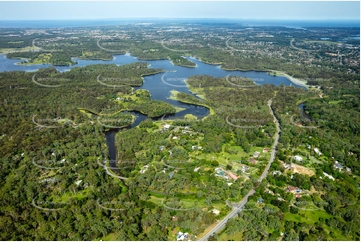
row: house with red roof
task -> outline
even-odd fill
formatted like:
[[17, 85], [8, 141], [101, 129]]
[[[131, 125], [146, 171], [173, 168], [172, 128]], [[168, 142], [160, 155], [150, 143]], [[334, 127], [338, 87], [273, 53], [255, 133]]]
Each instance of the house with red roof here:
[[238, 176], [237, 176], [230, 171], [227, 171], [229, 177], [233, 179], [233, 180], [237, 180], [238, 178]]

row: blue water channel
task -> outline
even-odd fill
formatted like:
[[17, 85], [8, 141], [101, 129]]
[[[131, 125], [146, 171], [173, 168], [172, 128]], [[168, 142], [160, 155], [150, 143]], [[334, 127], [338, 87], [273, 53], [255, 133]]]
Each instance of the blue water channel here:
[[[165, 101], [177, 107], [186, 108], [186, 110], [177, 113], [168, 117], [182, 118], [185, 114], [190, 113], [200, 118], [207, 116], [210, 111], [204, 107], [181, 103], [177, 101], [169, 99], [171, 90], [176, 90], [181, 92], [190, 93], [184, 81], [190, 76], [199, 75], [209, 75], [214, 77], [239, 76], [250, 78], [254, 80], [257, 85], [271, 84], [278, 86], [282, 84], [289, 86], [291, 85], [301, 87], [293, 83], [286, 78], [281, 76], [272, 76], [265, 72], [247, 71], [228, 71], [221, 69], [219, 65], [213, 65], [207, 64], [193, 57], [185, 57], [196, 64], [196, 68], [192, 68], [173, 65], [169, 60], [139, 60], [129, 54], [123, 55], [115, 55], [113, 59], [108, 61], [102, 60], [84, 60], [76, 58], [72, 58], [77, 64], [70, 66], [55, 66], [55, 68], [61, 72], [69, 71], [71, 68], [80, 67], [97, 64], [109, 64], [124, 65], [136, 62], [146, 62], [150, 64], [148, 68], [161, 68], [167, 72], [144, 77], [144, 84], [140, 87], [136, 87], [135, 90], [140, 89], [147, 89], [151, 94], [152, 99]], [[0, 72], [11, 71], [22, 71], [33, 72], [41, 68], [49, 67], [52, 65], [19, 65], [22, 60], [6, 58], [6, 55], [0, 55]], [[138, 113], [133, 113], [138, 117], [132, 127], [136, 126], [147, 117]]]

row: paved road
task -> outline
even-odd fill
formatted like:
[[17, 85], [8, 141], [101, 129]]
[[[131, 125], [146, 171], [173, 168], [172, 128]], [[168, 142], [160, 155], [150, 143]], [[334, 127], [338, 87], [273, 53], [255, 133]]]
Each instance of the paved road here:
[[271, 107], [273, 99], [272, 97], [268, 102], [268, 105], [271, 113], [274, 119], [274, 121], [276, 124], [276, 133], [274, 137], [274, 143], [271, 150], [271, 156], [269, 162], [266, 167], [264, 171], [259, 180], [260, 183], [267, 175], [270, 167], [275, 158], [276, 148], [278, 144], [279, 140], [280, 126], [278, 121], [274, 114], [272, 109]]
[[120, 52], [118, 53], [124, 52], [128, 52], [125, 50], [113, 50], [102, 47], [99, 43], [100, 41], [100, 39], [98, 39], [97, 44], [98, 47], [103, 50], [111, 52]]
[[103, 167], [107, 174], [115, 178], [118, 178], [123, 180], [127, 180], [129, 178], [125, 177], [116, 175], [109, 171], [108, 167], [105, 165]]
[[256, 190], [252, 189], [241, 201], [241, 202], [237, 204], [227, 216], [222, 220], [213, 228], [205, 235], [198, 241], [207, 241], [210, 236], [219, 231], [224, 227], [230, 218], [236, 217], [238, 213], [242, 211], [243, 207], [248, 201], [248, 197], [254, 194]]
[[291, 123], [295, 126], [299, 127], [300, 128], [305, 128], [310, 129], [319, 128], [319, 126], [302, 126], [304, 125], [299, 126], [295, 123], [293, 118], [294, 116], [293, 114], [290, 119]]
[[[236, 217], [239, 212], [241, 212], [244, 206], [248, 201], [248, 197], [254, 194], [256, 190], [252, 189], [237, 205], [233, 207], [232, 211], [222, 220], [212, 229], [205, 235], [203, 237], [198, 240], [201, 241], [207, 241], [210, 236], [219, 231], [224, 227], [230, 218]], [[269, 162], [261, 176], [259, 180], [260, 183], [267, 175], [271, 165], [274, 160], [276, 151], [276, 146], [278, 145], [280, 128], [279, 122], [275, 116], [271, 107], [273, 98], [271, 98], [268, 102], [268, 106], [276, 124], [276, 128], [277, 130], [275, 135], [275, 139], [274, 143], [272, 147], [271, 156]]]

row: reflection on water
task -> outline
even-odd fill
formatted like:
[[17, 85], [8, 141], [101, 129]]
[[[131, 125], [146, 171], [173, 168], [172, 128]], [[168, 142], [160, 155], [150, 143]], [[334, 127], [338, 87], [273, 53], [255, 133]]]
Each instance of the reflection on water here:
[[301, 112], [301, 116], [307, 120], [305, 121], [311, 121], [311, 119], [309, 115], [305, 112], [304, 107], [305, 109], [305, 105], [306, 104], [302, 103], [298, 105], [298, 109], [299, 108]]

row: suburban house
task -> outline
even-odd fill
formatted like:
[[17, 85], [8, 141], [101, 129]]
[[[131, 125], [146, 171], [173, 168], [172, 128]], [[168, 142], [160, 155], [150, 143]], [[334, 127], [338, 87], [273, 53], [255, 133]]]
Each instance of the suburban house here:
[[343, 170], [344, 167], [339, 163], [337, 162], [339, 161], [335, 161], [334, 166], [334, 167], [340, 171]]
[[258, 158], [260, 154], [260, 152], [256, 151], [255, 151], [253, 155], [254, 158]]
[[296, 161], [301, 162], [303, 159], [301, 156], [295, 155], [294, 158]]
[[249, 167], [247, 166], [242, 166], [242, 167], [241, 171], [244, 172], [248, 171], [249, 169]]
[[196, 172], [202, 167], [198, 167], [194, 169], [194, 172]]
[[238, 176], [237, 176], [230, 171], [226, 172], [228, 173], [228, 176], [234, 180], [237, 180], [238, 178]]
[[165, 129], [169, 129], [170, 127], [170, 125], [169, 124], [164, 124], [163, 126]]
[[337, 161], [335, 161], [334, 166], [334, 168], [340, 170], [338, 171], [342, 171], [344, 168], [347, 172], [351, 172], [351, 169], [348, 167], [346, 167], [342, 165]]
[[184, 233], [180, 231], [176, 236], [177, 237], [177, 241], [183, 241], [188, 239], [188, 233]]
[[144, 168], [140, 170], [141, 175], [142, 174], [146, 172], [149, 166], [150, 165], [146, 165], [142, 167]]
[[263, 153], [267, 153], [269, 150], [269, 148], [264, 148], [263, 151]]
[[283, 163], [283, 167], [286, 169], [293, 169], [294, 167], [292, 163], [291, 164]]
[[288, 191], [294, 194], [296, 194], [297, 192], [297, 194], [301, 192], [301, 189], [293, 187], [294, 186], [287, 186]]
[[274, 170], [272, 174], [275, 175], [281, 175], [282, 173], [280, 171], [276, 170], [275, 172]]
[[314, 148], [314, 150], [319, 156], [322, 155], [322, 154], [318, 148]]
[[257, 159], [256, 161], [252, 156], [249, 160], [250, 163], [254, 165], [258, 164], [257, 163]]
[[220, 213], [220, 211], [216, 209], [212, 209], [212, 211], [211, 209], [212, 213], [216, 215], [217, 217]]
[[334, 181], [336, 179], [334, 177], [324, 172], [323, 171], [323, 175], [324, 175], [330, 179]]

